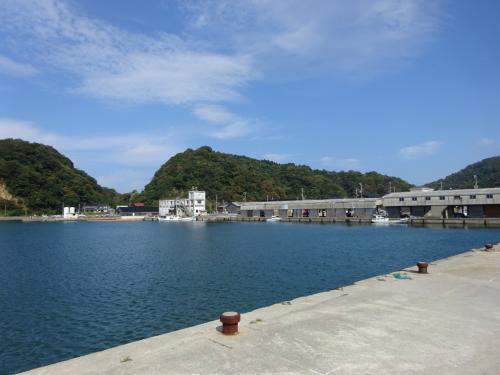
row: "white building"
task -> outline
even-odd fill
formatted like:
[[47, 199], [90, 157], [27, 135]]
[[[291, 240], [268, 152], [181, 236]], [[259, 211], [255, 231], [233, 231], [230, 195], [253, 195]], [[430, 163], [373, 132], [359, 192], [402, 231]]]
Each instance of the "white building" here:
[[181, 216], [198, 216], [206, 213], [206, 195], [205, 191], [191, 190], [193, 191], [189, 191], [188, 198], [164, 199], [159, 200], [159, 215], [162, 216], [176, 215]]

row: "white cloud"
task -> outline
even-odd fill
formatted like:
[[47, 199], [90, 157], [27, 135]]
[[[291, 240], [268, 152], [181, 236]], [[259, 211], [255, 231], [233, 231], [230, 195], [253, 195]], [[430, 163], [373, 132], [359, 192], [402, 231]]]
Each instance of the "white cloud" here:
[[[261, 0], [257, 1], [235, 0], [203, 0], [181, 3], [192, 27], [179, 35], [159, 33], [155, 36], [129, 32], [102, 21], [78, 14], [79, 8], [62, 0], [4, 0], [0, 9], [0, 29], [18, 50], [37, 62], [62, 71], [71, 72], [77, 79], [77, 90], [92, 96], [141, 102], [157, 102], [170, 104], [231, 101], [240, 98], [242, 88], [261, 76], [256, 68], [271, 69], [273, 75], [303, 73], [314, 66], [322, 75], [333, 69], [358, 70], [384, 66], [389, 62], [413, 57], [438, 28], [440, 19], [440, 1], [434, 2], [418, 0], [362, 0], [354, 2], [343, 1]], [[25, 66], [17, 70], [27, 72], [31, 69]]]
[[0, 73], [4, 73], [10, 75], [22, 77], [27, 77], [32, 76], [37, 74], [37, 71], [32, 65], [20, 63], [0, 54]]
[[233, 122], [223, 126], [223, 127], [211, 133], [210, 136], [217, 139], [230, 139], [239, 138], [247, 135], [255, 131], [256, 127], [253, 123], [248, 121], [242, 120], [237, 121]]
[[263, 155], [262, 155], [264, 159], [272, 161], [279, 163], [282, 163], [290, 159], [290, 154], [272, 153], [268, 153]]
[[238, 53], [220, 53], [209, 51], [201, 45], [194, 45], [174, 35], [162, 34], [152, 37], [141, 34], [128, 32], [97, 20], [77, 15], [75, 10], [60, 0], [21, 1], [5, 1], [0, 8], [0, 29], [11, 37], [20, 40], [24, 52], [32, 55], [36, 61], [58, 70], [72, 73], [78, 80], [77, 91], [96, 97], [145, 102], [157, 102], [171, 104], [191, 103], [199, 101], [213, 102], [239, 99], [239, 90], [255, 77], [255, 73], [250, 56]]
[[196, 117], [207, 122], [218, 126], [218, 127], [209, 131], [207, 136], [222, 140], [240, 138], [256, 132], [260, 127], [259, 121], [252, 119], [244, 119], [236, 114], [231, 112], [222, 106], [218, 105], [208, 105], [204, 104], [196, 107], [193, 112]]
[[6, 118], [0, 118], [0, 139], [9, 138], [19, 138], [31, 141], [35, 138], [39, 136], [39, 131], [35, 128], [31, 122], [14, 119]]
[[421, 157], [428, 156], [435, 154], [441, 146], [441, 142], [435, 141], [429, 141], [424, 143], [416, 145], [409, 146], [401, 148], [399, 152], [402, 157], [409, 159], [413, 159]]
[[279, 72], [283, 67], [308, 68], [313, 61], [323, 74], [325, 69], [362, 70], [383, 67], [388, 62], [403, 60], [415, 56], [438, 28], [440, 23], [440, 1], [433, 2], [418, 0], [363, 0], [355, 1], [333, 0], [329, 1], [317, 0], [306, 1], [298, 0], [260, 0], [256, 1], [236, 0], [199, 0], [190, 2], [185, 6], [191, 16], [192, 31], [198, 38], [204, 38], [207, 34], [211, 40], [216, 39], [221, 45], [230, 46], [236, 50], [250, 52], [264, 61], [265, 68], [272, 66], [275, 72]]
[[153, 134], [146, 136], [139, 134], [129, 134], [121, 136], [106, 135], [98, 137], [72, 137], [61, 134], [44, 132], [31, 122], [14, 119], [0, 119], [0, 138], [18, 138], [28, 141], [51, 145], [59, 151], [65, 153], [69, 152], [73, 155], [77, 155], [79, 159], [91, 160], [95, 158], [117, 165], [138, 166], [158, 166], [170, 157], [184, 148], [177, 141], [174, 145], [172, 140], [177, 138], [169, 134]]
[[320, 157], [320, 161], [323, 166], [327, 168], [331, 168], [348, 170], [359, 169], [360, 167], [360, 163], [359, 159], [353, 158], [337, 158], [330, 156], [325, 156], [321, 158]]
[[151, 179], [151, 175], [149, 171], [145, 171], [126, 168], [122, 169], [118, 169], [111, 173], [98, 175], [96, 176], [96, 180], [103, 186], [123, 186], [127, 187], [123, 191], [130, 191], [134, 190], [138, 191], [142, 191], [145, 185], [145, 181], [149, 181]]
[[226, 124], [233, 121], [238, 120], [238, 116], [230, 112], [223, 107], [219, 105], [200, 105], [194, 109], [194, 113], [199, 119], [215, 124]]
[[494, 146], [498, 144], [499, 142], [495, 139], [485, 137], [481, 139], [479, 143], [484, 146]]
[[[170, 105], [185, 105], [201, 120], [218, 125], [209, 135], [218, 139], [233, 139], [254, 133], [260, 127], [257, 120], [244, 118], [227, 110], [221, 105], [241, 98], [246, 87], [257, 79], [303, 77], [312, 70], [321, 75], [327, 75], [335, 71], [370, 71], [415, 56], [439, 26], [440, 10], [439, 3], [419, 0], [362, 0], [354, 2], [339, 0], [324, 1], [280, 0], [203, 0], [179, 3], [185, 8], [188, 26], [176, 34], [159, 32], [155, 35], [131, 32], [83, 14], [77, 3], [63, 0], [2, 0], [0, 17], [0, 42], [26, 61], [33, 63], [39, 70], [59, 74], [59, 83], [71, 86], [71, 91], [93, 97], [136, 103], [158, 103]], [[30, 65], [15, 63], [7, 57], [0, 61], [0, 67], [23, 74], [37, 71]], [[152, 145], [140, 149], [143, 155], [153, 155], [161, 150], [152, 139]], [[336, 164], [355, 165], [354, 161], [346, 159]]]

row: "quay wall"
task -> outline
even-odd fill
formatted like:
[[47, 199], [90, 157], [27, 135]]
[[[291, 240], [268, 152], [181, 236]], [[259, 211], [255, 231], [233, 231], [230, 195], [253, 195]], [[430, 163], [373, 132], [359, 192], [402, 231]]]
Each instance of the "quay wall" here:
[[[422, 218], [409, 219], [408, 225], [417, 226], [437, 226], [472, 227], [487, 227], [496, 228], [500, 227], [500, 218], [487, 218], [475, 219], [454, 218], [444, 219]], [[333, 224], [371, 224], [371, 219], [363, 218], [346, 218], [324, 217], [318, 217], [302, 218], [282, 218], [281, 222], [300, 223]], [[217, 222], [264, 222], [268, 219], [264, 217], [248, 217], [232, 215], [216, 215], [212, 216], [201, 216], [197, 218], [198, 221]]]

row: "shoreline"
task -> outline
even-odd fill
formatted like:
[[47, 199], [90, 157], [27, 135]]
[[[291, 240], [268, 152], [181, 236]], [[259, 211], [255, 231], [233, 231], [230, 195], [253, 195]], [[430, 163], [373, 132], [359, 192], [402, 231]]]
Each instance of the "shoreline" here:
[[[454, 219], [435, 219], [413, 218], [408, 221], [408, 226], [423, 227], [433, 227], [440, 226], [444, 227], [463, 228], [473, 227], [484, 228], [500, 228], [500, 218], [494, 218], [466, 219], [462, 218]], [[141, 217], [136, 218], [132, 217], [94, 217], [70, 219], [47, 217], [22, 217], [0, 217], [0, 222], [46, 223], [53, 222], [131, 222], [158, 221], [151, 218], [145, 219]], [[335, 218], [285, 218], [280, 221], [286, 223], [321, 224], [351, 224], [356, 225], [360, 224], [364, 225], [368, 224], [372, 224], [370, 219], [356, 218], [337, 219]], [[238, 216], [219, 215], [215, 216], [199, 216], [196, 221], [203, 222], [266, 222], [266, 218], [254, 217], [249, 218]], [[405, 224], [393, 224], [402, 226]]]
[[[497, 297], [500, 292], [500, 244], [491, 252], [472, 250], [432, 262], [429, 267], [429, 274], [416, 274], [416, 267], [410, 267], [384, 275], [371, 277], [340, 288], [275, 304], [242, 314], [239, 335], [226, 337], [218, 331], [220, 321], [214, 321], [130, 343], [25, 372], [29, 374], [119, 373], [124, 374], [147, 373], [316, 373], [355, 374], [386, 373], [495, 374], [500, 370], [496, 349], [500, 344], [500, 301]], [[402, 272], [410, 279], [398, 279], [394, 275]]]

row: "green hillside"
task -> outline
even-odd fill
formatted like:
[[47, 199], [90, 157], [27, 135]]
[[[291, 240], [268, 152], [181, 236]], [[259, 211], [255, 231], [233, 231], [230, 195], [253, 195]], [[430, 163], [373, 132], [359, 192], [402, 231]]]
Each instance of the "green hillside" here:
[[72, 162], [53, 148], [45, 145], [14, 139], [0, 140], [0, 183], [4, 192], [0, 198], [3, 210], [5, 204], [12, 214], [24, 213], [26, 208], [27, 212], [38, 213], [47, 212], [45, 213], [60, 212], [63, 203], [68, 206], [77, 206], [81, 203], [93, 203], [97, 202], [110, 203], [116, 203], [120, 198], [116, 191], [99, 186], [95, 180], [84, 172], [75, 168]]
[[459, 171], [439, 180], [432, 182], [426, 185], [436, 189], [440, 188], [441, 182], [444, 189], [474, 188], [474, 175], [476, 175], [478, 179], [478, 185], [480, 188], [495, 187], [500, 187], [500, 156], [495, 156], [480, 161], [470, 165]]
[[[189, 149], [174, 156], [161, 166], [142, 193], [119, 194], [114, 190], [99, 186], [95, 179], [75, 167], [69, 159], [50, 146], [13, 139], [0, 140], [0, 208], [11, 214], [34, 213], [59, 213], [62, 205], [75, 206], [86, 203], [106, 203], [114, 205], [128, 202], [129, 198], [155, 205], [160, 198], [185, 196], [192, 186], [207, 191], [207, 198], [213, 202], [216, 195], [220, 201], [242, 201], [245, 195], [248, 201], [269, 199], [275, 200], [300, 199], [303, 188], [305, 199], [316, 199], [338, 197], [353, 197], [362, 183], [364, 196], [381, 196], [388, 192], [390, 182], [397, 191], [407, 191], [412, 185], [399, 178], [382, 175], [376, 172], [363, 173], [354, 171], [333, 172], [313, 169], [307, 166], [291, 164], [280, 164], [270, 161], [217, 152], [206, 146], [195, 150]], [[500, 156], [483, 160], [445, 178], [428, 184], [437, 189], [442, 181], [444, 188], [472, 188], [474, 183], [473, 175], [478, 175], [479, 187], [500, 187]]]
[[386, 194], [389, 188], [389, 181], [398, 191], [407, 190], [411, 185], [401, 179], [382, 175], [375, 172], [363, 173], [351, 171], [347, 172], [330, 172], [323, 170], [314, 170], [307, 166], [291, 164], [279, 164], [271, 161], [251, 159], [252, 158], [213, 151], [210, 147], [205, 146], [195, 150], [189, 149], [184, 152], [177, 154], [160, 167], [151, 181], [137, 198], [152, 203], [163, 197], [184, 196], [191, 187], [195, 186], [207, 192], [207, 198], [213, 200], [217, 194], [219, 200], [242, 201], [245, 191], [247, 200], [264, 200], [268, 198], [276, 200], [291, 199], [296, 199], [300, 197], [302, 187], [306, 199], [312, 199], [354, 196], [356, 190], [362, 182], [365, 196]]

